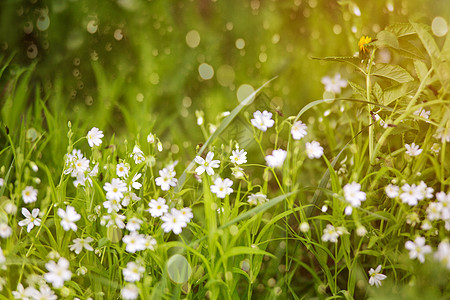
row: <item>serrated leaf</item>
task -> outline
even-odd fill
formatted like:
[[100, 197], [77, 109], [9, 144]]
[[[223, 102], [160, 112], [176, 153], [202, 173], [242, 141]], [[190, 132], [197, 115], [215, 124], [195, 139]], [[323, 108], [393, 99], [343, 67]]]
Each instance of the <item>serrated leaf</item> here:
[[379, 103], [382, 103], [383, 97], [383, 91], [381, 87], [378, 83], [375, 83], [373, 86], [372, 91], [375, 97]]
[[361, 86], [354, 82], [348, 81], [348, 83], [353, 90], [355, 95], [356, 94], [357, 94], [361, 96], [365, 99], [366, 99], [366, 90]]
[[400, 83], [403, 83], [408, 82], [414, 80], [414, 79], [406, 70], [401, 67], [397, 65], [384, 64], [380, 63], [374, 66], [374, 70], [372, 74], [371, 75], [388, 78], [389, 79], [394, 80]]
[[376, 44], [380, 46], [385, 46], [397, 49], [398, 47], [399, 49], [399, 42], [395, 34], [389, 31], [383, 30], [384, 31], [380, 31], [377, 35], [377, 39]]
[[436, 60], [440, 57], [440, 51], [434, 39], [429, 32], [425, 29], [419, 24], [417, 23], [411, 22], [412, 25], [416, 31], [422, 43], [430, 57], [434, 66], [436, 66], [437, 62]]
[[418, 77], [421, 81], [425, 77], [428, 72], [428, 69], [425, 63], [421, 61], [415, 60], [414, 63], [415, 70]]
[[385, 89], [383, 93], [383, 98], [382, 103], [387, 106], [388, 105], [405, 95], [409, 94], [412, 90], [413, 92], [416, 85], [415, 83], [404, 83], [406, 84], [401, 84], [392, 86]]
[[[410, 35], [416, 34], [416, 29], [409, 23], [398, 23], [387, 26], [384, 31], [388, 31], [393, 33], [398, 37], [402, 37]], [[424, 24], [419, 24], [423, 29], [428, 30], [429, 30], [430, 27]]]
[[358, 57], [311, 57], [312, 59], [319, 60], [328, 61], [339, 62], [343, 62], [348, 63], [356, 67], [358, 67], [361, 61], [362, 60]]
[[446, 37], [446, 39], [442, 48], [441, 51], [440, 59], [443, 61], [447, 61], [450, 60], [450, 34], [447, 34]]
[[413, 59], [424, 59], [425, 57], [423, 53], [413, 44], [409, 41], [409, 39], [404, 38], [400, 38], [398, 39], [399, 43], [399, 48], [397, 49], [392, 49], [392, 50], [405, 57]]
[[416, 135], [412, 132], [416, 129], [413, 127], [409, 126], [405, 124], [400, 124], [394, 128], [393, 129], [391, 132], [392, 135], [398, 135], [403, 133], [408, 132], [414, 135], [414, 136]]

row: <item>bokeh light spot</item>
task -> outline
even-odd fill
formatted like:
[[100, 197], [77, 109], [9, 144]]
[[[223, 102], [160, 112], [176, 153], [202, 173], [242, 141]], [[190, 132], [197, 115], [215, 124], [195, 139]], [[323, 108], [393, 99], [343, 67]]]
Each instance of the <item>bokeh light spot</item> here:
[[192, 30], [187, 33], [185, 38], [186, 40], [187, 45], [191, 48], [195, 48], [200, 44], [200, 40], [201, 40], [199, 32], [195, 30]]
[[200, 76], [203, 80], [207, 80], [211, 79], [214, 75], [214, 70], [212, 66], [206, 63], [203, 63], [199, 65], [198, 70]]
[[[241, 102], [243, 101], [255, 91], [255, 90], [251, 85], [247, 84], [243, 84], [238, 88], [237, 93], [237, 97], [239, 102]], [[253, 99], [250, 100], [249, 104], [253, 101], [255, 97], [253, 95]]]
[[432, 22], [432, 31], [435, 36], [440, 37], [444, 36], [447, 34], [448, 30], [448, 25], [446, 21], [443, 17], [437, 16], [439, 17], [435, 17]]

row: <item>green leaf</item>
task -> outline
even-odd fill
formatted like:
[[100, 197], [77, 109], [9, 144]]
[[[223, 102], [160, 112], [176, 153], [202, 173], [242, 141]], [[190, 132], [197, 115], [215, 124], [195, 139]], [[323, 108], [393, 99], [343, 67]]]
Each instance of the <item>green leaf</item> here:
[[[397, 36], [397, 37], [401, 37], [416, 34], [416, 29], [409, 23], [398, 23], [387, 26], [384, 31], [388, 31], [391, 32]], [[423, 24], [419, 24], [419, 26], [426, 29], [430, 27]]]
[[353, 90], [355, 95], [356, 94], [361, 96], [364, 97], [362, 98], [367, 100], [366, 97], [366, 90], [361, 86], [354, 82], [348, 81], [348, 83], [351, 87]]
[[399, 48], [397, 49], [391, 49], [395, 52], [405, 57], [413, 59], [425, 59], [424, 55], [414, 44], [409, 41], [409, 39], [404, 38], [400, 38], [398, 39], [399, 43]]
[[311, 57], [312, 59], [319, 60], [337, 62], [341, 62], [348, 63], [358, 68], [360, 68], [359, 67], [361, 60], [359, 57]]
[[415, 80], [414, 79], [406, 70], [401, 67], [397, 65], [384, 64], [380, 63], [374, 66], [374, 69], [372, 75], [386, 78], [397, 81], [397, 82], [402, 83], [403, 83]]
[[382, 101], [383, 99], [383, 91], [381, 87], [378, 83], [374, 83], [372, 90], [373, 93], [375, 97], [378, 101], [378, 102], [383, 103]]
[[[235, 107], [232, 111], [220, 124], [214, 133], [207, 140], [197, 154], [199, 155], [205, 151], [210, 144], [227, 128], [232, 121], [243, 108], [248, 105], [252, 103], [258, 93], [267, 85], [277, 77], [277, 76], [267, 81], [255, 91], [242, 101], [239, 105]], [[182, 189], [187, 179], [188, 173], [192, 170], [195, 165], [194, 159], [191, 162], [182, 174], [178, 180], [178, 182], [174, 190], [175, 193], [179, 193]]]
[[406, 95], [414, 91], [417, 85], [415, 83], [411, 82], [410, 83], [400, 84], [389, 87], [384, 90], [382, 103], [387, 106], [388, 105], [405, 95]]
[[414, 63], [415, 70], [418, 78], [422, 81], [424, 77], [425, 77], [428, 72], [428, 69], [425, 63], [421, 61], [417, 60], [415, 60]]
[[377, 39], [375, 43], [378, 46], [386, 46], [391, 48], [395, 48], [395, 49], [399, 48], [399, 42], [396, 35], [393, 33], [389, 31], [383, 30], [384, 31], [380, 31], [377, 35]]
[[437, 66], [437, 60], [439, 59], [440, 55], [440, 51], [434, 39], [429, 32], [425, 29], [419, 24], [417, 23], [411, 22], [412, 25], [416, 31], [422, 43], [430, 57], [433, 64], [433, 66]]

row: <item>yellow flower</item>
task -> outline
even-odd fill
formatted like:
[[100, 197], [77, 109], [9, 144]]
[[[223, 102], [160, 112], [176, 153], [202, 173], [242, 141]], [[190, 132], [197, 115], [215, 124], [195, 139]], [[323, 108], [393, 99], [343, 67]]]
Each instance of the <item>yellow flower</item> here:
[[362, 36], [359, 41], [358, 43], [359, 49], [359, 51], [364, 53], [367, 52], [368, 52], [367, 44], [369, 44], [372, 40], [373, 39], [367, 36]]

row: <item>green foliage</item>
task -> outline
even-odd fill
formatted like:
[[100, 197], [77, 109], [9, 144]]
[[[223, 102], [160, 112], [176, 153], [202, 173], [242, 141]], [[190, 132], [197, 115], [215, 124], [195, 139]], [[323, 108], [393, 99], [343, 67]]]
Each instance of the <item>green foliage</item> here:
[[[182, 3], [125, 1], [109, 2], [100, 10], [95, 2], [52, 1], [47, 13], [52, 27], [24, 35], [27, 45], [39, 45], [37, 59], [30, 58], [30, 48], [11, 51], [5, 46], [0, 55], [1, 111], [0, 186], [0, 299], [11, 299], [20, 286], [43, 290], [47, 284], [60, 298], [107, 299], [123, 298], [127, 288], [136, 288], [141, 299], [310, 299], [440, 299], [449, 294], [448, 245], [448, 221], [443, 212], [450, 199], [450, 173], [448, 141], [450, 129], [450, 35], [438, 36], [433, 27], [414, 21], [390, 24], [389, 13], [374, 28], [370, 42], [360, 45], [350, 26], [360, 21], [358, 3], [353, 1], [276, 3], [253, 1], [239, 9], [228, 3], [203, 1]], [[45, 22], [45, 3], [7, 3], [2, 24], [25, 18]], [[164, 216], [189, 207], [194, 214], [179, 231], [167, 229], [169, 221], [148, 211], [151, 202], [162, 197], [168, 206]], [[47, 277], [50, 261], [58, 262], [59, 257], [68, 259], [71, 275], [60, 287]], [[185, 258], [192, 271], [181, 283], [174, 280], [173, 269], [167, 265], [175, 253]], [[138, 231], [148, 241], [144, 250], [130, 250], [131, 223], [141, 221]], [[430, 248], [422, 263], [409, 254], [409, 245], [420, 236]], [[194, 170], [209, 151], [221, 162], [212, 175]], [[255, 110], [271, 112], [274, 125], [261, 132], [252, 120]], [[421, 186], [421, 198], [412, 203], [403, 196], [388, 194], [392, 185], [398, 186], [399, 194], [408, 194], [407, 185]], [[71, 205], [79, 215], [75, 230], [67, 230], [61, 212]], [[222, 197], [214, 189], [217, 178], [231, 178], [233, 191]], [[39, 209], [40, 222], [27, 231], [23, 209]], [[164, 189], [156, 180], [165, 169], [176, 172], [177, 182]], [[109, 185], [120, 176], [126, 188], [119, 200], [108, 194]], [[280, 167], [269, 166], [267, 156], [277, 149], [287, 150]], [[370, 271], [378, 266], [387, 277], [378, 288], [372, 285]], [[94, 125], [103, 131], [102, 144], [93, 146], [87, 134]], [[239, 165], [229, 157], [236, 148], [247, 150], [247, 162]], [[202, 62], [214, 66], [214, 80], [205, 79], [197, 68]], [[243, 81], [259, 87], [233, 101], [236, 92]], [[132, 262], [143, 268], [135, 282], [126, 277]], [[308, 126], [306, 136], [299, 139], [291, 132], [301, 121]], [[325, 93], [319, 83], [323, 73], [331, 74], [330, 68], [338, 68], [342, 77], [323, 79]], [[197, 47], [185, 41], [192, 29], [202, 37]], [[31, 186], [37, 189], [37, 201], [26, 201], [25, 188]], [[367, 3], [363, 8], [391, 11], [389, 4]], [[342, 11], [343, 25], [322, 16], [333, 15], [338, 7]], [[19, 45], [18, 34], [3, 34], [8, 45]], [[324, 152], [312, 159], [312, 141], [319, 142]], [[89, 246], [75, 250], [76, 238], [92, 239]], [[55, 27], [64, 20], [72, 26], [65, 36]], [[331, 31], [345, 33], [349, 45], [341, 44]], [[66, 46], [64, 56], [51, 47], [56, 43]], [[118, 166], [123, 163], [129, 174], [119, 175]], [[235, 46], [237, 38], [245, 41], [246, 47]], [[352, 183], [360, 186], [349, 194]], [[300, 32], [305, 45], [296, 40]], [[421, 153], [408, 148], [418, 145]], [[261, 46], [250, 45], [260, 38]], [[221, 16], [231, 21], [222, 25]], [[80, 6], [93, 14], [81, 13]]]

